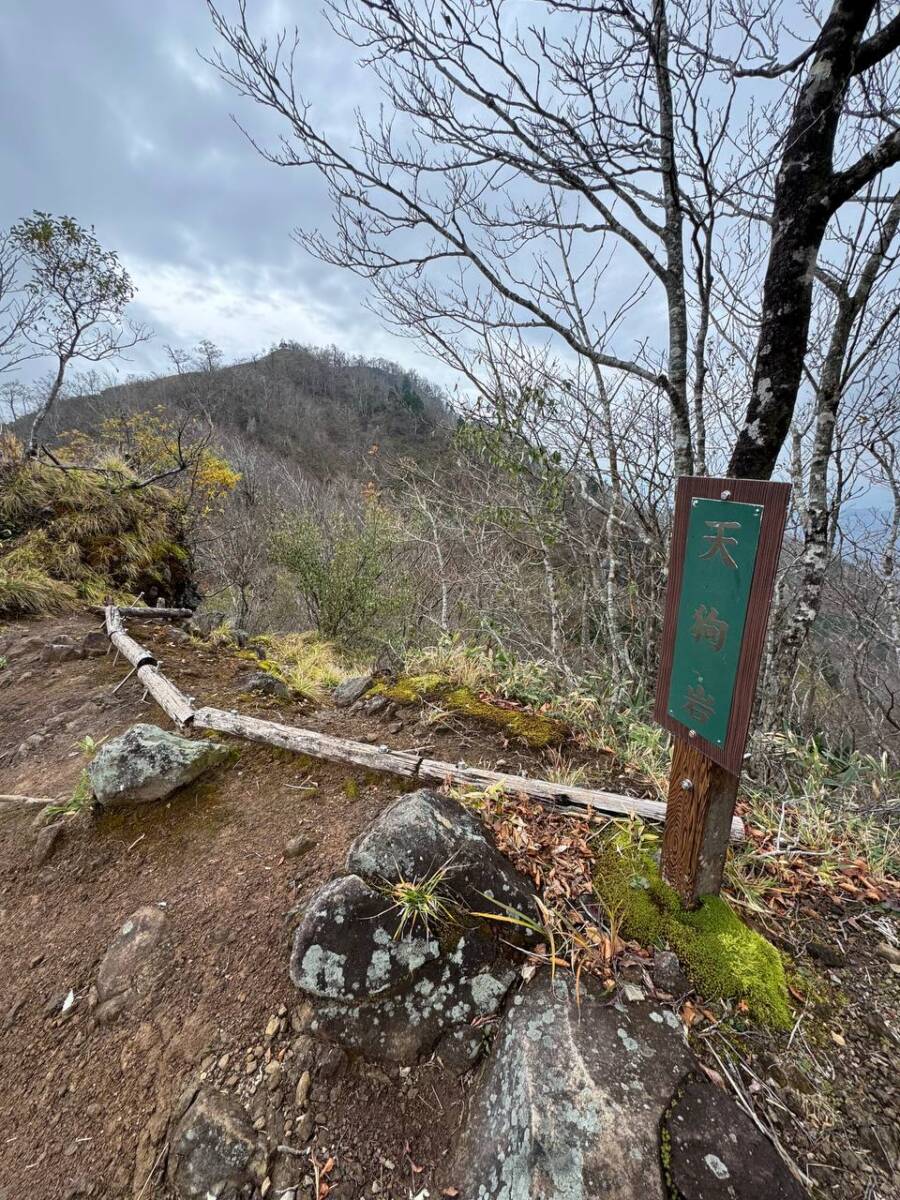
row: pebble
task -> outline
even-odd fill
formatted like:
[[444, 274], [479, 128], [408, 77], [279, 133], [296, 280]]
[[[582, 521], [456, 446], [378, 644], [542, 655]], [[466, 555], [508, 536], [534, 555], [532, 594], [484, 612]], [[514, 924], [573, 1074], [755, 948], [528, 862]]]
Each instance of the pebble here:
[[295, 1104], [298, 1109], [303, 1109], [306, 1105], [308, 1100], [311, 1084], [311, 1076], [309, 1070], [305, 1070], [301, 1075], [297, 1083], [295, 1095]]
[[265, 1031], [266, 1038], [271, 1039], [275, 1037], [279, 1030], [279, 1026], [280, 1024], [278, 1016], [272, 1015], [269, 1019]]

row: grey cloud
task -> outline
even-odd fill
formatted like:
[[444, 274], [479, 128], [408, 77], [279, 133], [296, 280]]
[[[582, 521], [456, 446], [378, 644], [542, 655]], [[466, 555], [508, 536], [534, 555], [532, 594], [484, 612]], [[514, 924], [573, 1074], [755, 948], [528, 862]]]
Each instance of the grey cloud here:
[[[34, 0], [2, 6], [0, 14], [0, 107], [8, 115], [0, 147], [0, 227], [37, 208], [66, 213], [95, 226], [102, 241], [117, 250], [142, 287], [134, 314], [152, 324], [159, 333], [153, 348], [136, 356], [135, 365], [161, 361], [162, 342], [216, 332], [202, 328], [196, 305], [206, 289], [220, 296], [218, 323], [231, 329], [221, 311], [247, 304], [246, 329], [225, 348], [233, 353], [265, 349], [274, 321], [260, 316], [260, 296], [266, 286], [291, 299], [280, 336], [310, 341], [327, 336], [349, 351], [389, 354], [422, 367], [425, 362], [410, 344], [384, 331], [363, 305], [366, 285], [349, 274], [322, 267], [291, 240], [293, 227], [328, 224], [326, 191], [315, 173], [275, 168], [258, 157], [229, 118], [234, 110], [264, 139], [281, 131], [272, 119], [243, 105], [196, 53], [213, 48], [212, 29], [202, 0], [157, 0], [152, 4], [124, 4], [119, 0], [74, 4], [69, 0]], [[364, 74], [353, 70], [322, 18], [304, 6], [303, 84], [336, 124], [348, 121], [353, 106], [371, 99]], [[147, 283], [167, 272], [181, 279], [189, 322], [162, 305]], [[271, 19], [291, 17], [276, 4], [267, 7]], [[225, 285], [234, 294], [221, 300]]]

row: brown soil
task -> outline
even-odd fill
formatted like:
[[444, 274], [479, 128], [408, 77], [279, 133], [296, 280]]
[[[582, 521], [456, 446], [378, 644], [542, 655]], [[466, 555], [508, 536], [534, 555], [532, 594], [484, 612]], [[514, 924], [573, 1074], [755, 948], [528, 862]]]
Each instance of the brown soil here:
[[[292, 1117], [293, 1082], [305, 1064], [292, 1049], [291, 1016], [298, 996], [288, 977], [288, 949], [296, 912], [315, 888], [340, 868], [351, 840], [403, 789], [403, 781], [307, 760], [274, 749], [240, 743], [235, 761], [167, 801], [107, 815], [67, 817], [64, 838], [46, 865], [33, 863], [35, 809], [0, 803], [0, 1073], [0, 1196], [5, 1200], [60, 1200], [64, 1197], [162, 1197], [168, 1194], [152, 1165], [163, 1157], [166, 1118], [187, 1079], [204, 1069], [211, 1082], [239, 1091], [270, 1137], [290, 1143], [281, 1122]], [[77, 741], [114, 737], [139, 719], [172, 727], [132, 679], [113, 695], [128, 667], [109, 656], [49, 666], [41, 662], [38, 645], [19, 656], [12, 649], [26, 637], [83, 636], [99, 619], [79, 617], [7, 625], [0, 636], [0, 652], [11, 656], [0, 677], [0, 792], [68, 800], [85, 764]], [[312, 1151], [320, 1167], [335, 1159], [326, 1177], [334, 1196], [414, 1194], [428, 1185], [446, 1153], [460, 1119], [461, 1083], [434, 1065], [403, 1071], [332, 1059], [313, 1065], [312, 1107], [317, 1125]], [[229, 650], [181, 642], [165, 627], [146, 625], [132, 631], [162, 659], [166, 671], [182, 688], [203, 700], [336, 733], [404, 746], [426, 745], [439, 757], [494, 764], [497, 743], [473, 730], [441, 732], [410, 722], [393, 736], [378, 719], [244, 695], [239, 682], [253, 666]], [[175, 964], [144, 1010], [104, 1027], [94, 1024], [86, 999], [102, 956], [125, 918], [142, 905], [165, 905], [176, 941]], [[273, 1115], [263, 1067], [272, 1056], [285, 1062], [282, 1113]], [[285, 859], [284, 845], [298, 834], [314, 840], [314, 848], [300, 859]], [[504, 751], [510, 769], [535, 769], [535, 756], [514, 748]], [[60, 998], [73, 989], [77, 1003], [67, 1016], [59, 1016]], [[296, 1181], [313, 1174], [311, 1159], [295, 1159]], [[266, 1025], [280, 1014], [279, 1031], [267, 1039]]]

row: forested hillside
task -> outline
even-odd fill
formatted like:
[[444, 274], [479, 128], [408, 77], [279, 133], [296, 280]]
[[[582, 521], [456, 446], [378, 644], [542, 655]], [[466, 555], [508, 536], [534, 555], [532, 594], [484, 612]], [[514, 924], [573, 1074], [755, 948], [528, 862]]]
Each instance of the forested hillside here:
[[44, 437], [58, 438], [73, 430], [95, 432], [103, 421], [127, 414], [163, 410], [171, 421], [206, 423], [217, 439], [269, 452], [321, 480], [345, 472], [360, 474], [360, 460], [376, 446], [391, 455], [417, 451], [447, 431], [448, 416], [438, 389], [417, 374], [390, 362], [349, 356], [336, 347], [315, 348], [287, 342], [249, 361], [225, 366], [217, 348], [207, 341], [192, 353], [170, 352], [173, 373], [94, 390], [89, 378], [54, 411]]

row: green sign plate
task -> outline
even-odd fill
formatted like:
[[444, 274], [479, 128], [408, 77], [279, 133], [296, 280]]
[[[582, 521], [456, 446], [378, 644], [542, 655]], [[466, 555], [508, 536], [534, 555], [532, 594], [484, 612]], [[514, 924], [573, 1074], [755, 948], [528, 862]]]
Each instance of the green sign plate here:
[[717, 746], [724, 746], [727, 735], [746, 615], [758, 549], [763, 509], [762, 505], [693, 497], [691, 501], [667, 706], [668, 715]]

